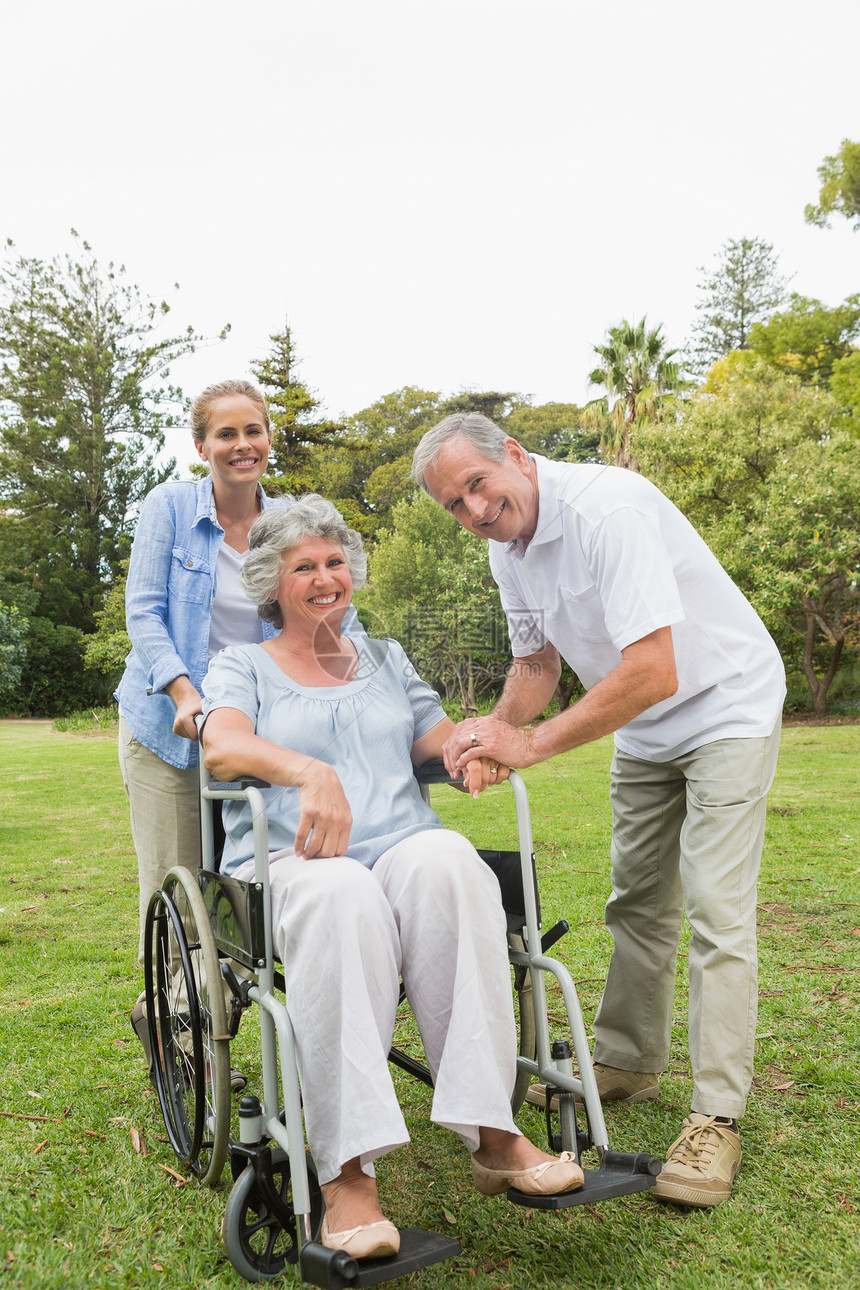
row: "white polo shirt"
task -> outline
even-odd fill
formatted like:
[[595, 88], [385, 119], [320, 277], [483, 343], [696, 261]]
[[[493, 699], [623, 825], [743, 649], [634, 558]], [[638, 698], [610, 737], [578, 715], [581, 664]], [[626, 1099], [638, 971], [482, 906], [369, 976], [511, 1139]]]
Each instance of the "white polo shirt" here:
[[667, 761], [703, 744], [730, 737], [762, 737], [772, 733], [785, 697], [784, 669], [778, 651], [761, 620], [687, 519], [654, 485], [637, 473], [611, 466], [557, 463], [535, 455], [540, 508], [535, 535], [530, 542], [490, 543], [490, 565], [506, 612], [514, 657], [526, 657], [551, 641], [588, 690], [603, 679], [622, 661], [621, 650], [659, 628], [671, 626], [678, 678], [677, 694], [652, 707], [616, 732], [615, 743], [623, 751], [646, 760]]

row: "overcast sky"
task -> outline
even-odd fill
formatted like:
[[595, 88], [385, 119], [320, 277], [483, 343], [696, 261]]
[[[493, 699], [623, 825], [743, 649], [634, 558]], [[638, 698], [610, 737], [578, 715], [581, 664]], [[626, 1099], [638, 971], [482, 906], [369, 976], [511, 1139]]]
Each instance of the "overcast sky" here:
[[[840, 218], [828, 232], [804, 224], [803, 207], [818, 196], [817, 166], [848, 137], [860, 140], [860, 2], [852, 0], [593, 1], [563, 0], [155, 0], [131, 6], [112, 0], [30, 0], [5, 7], [0, 105], [3, 192], [0, 231], [24, 254], [47, 258], [71, 248], [70, 227], [89, 240], [101, 261], [120, 261], [146, 293], [171, 300], [170, 325], [213, 334], [229, 321], [231, 338], [178, 363], [172, 374], [191, 395], [211, 381], [248, 373], [248, 364], [266, 353], [268, 334], [289, 320], [302, 362], [300, 374], [334, 416], [355, 411], [407, 384], [451, 394], [463, 388], [516, 390], [539, 401], [585, 401], [593, 346], [623, 317], [663, 324], [670, 345], [683, 346], [693, 319], [700, 272], [728, 238], [761, 237], [773, 243], [792, 288], [834, 304], [860, 288], [860, 237]], [[183, 435], [170, 443], [182, 466], [192, 459]]]

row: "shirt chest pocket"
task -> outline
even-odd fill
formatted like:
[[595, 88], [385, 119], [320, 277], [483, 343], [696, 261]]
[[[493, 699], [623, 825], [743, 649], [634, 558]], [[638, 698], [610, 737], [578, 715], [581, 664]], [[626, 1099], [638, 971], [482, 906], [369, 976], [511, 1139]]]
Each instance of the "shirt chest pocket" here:
[[567, 619], [576, 635], [584, 641], [606, 643], [609, 639], [602, 601], [596, 585], [592, 583], [581, 590], [576, 592], [562, 586], [559, 587], [560, 597], [565, 610]]
[[173, 550], [169, 578], [169, 592], [171, 597], [178, 601], [202, 604], [208, 602], [211, 592], [210, 570], [208, 561], [198, 553], [176, 547]]

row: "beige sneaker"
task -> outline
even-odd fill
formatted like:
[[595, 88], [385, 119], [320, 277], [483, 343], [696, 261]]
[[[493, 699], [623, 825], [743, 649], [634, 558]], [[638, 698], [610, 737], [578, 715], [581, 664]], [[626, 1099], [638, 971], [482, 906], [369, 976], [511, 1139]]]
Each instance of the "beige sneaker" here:
[[742, 1155], [739, 1131], [717, 1122], [715, 1117], [693, 1112], [684, 1120], [682, 1132], [669, 1151], [652, 1193], [656, 1199], [677, 1204], [702, 1207], [717, 1206], [730, 1196], [733, 1182], [741, 1164]]
[[[601, 1102], [619, 1101], [632, 1103], [655, 1100], [659, 1098], [659, 1086], [657, 1074], [622, 1070], [595, 1062], [593, 1068]], [[546, 1086], [542, 1084], [535, 1084], [530, 1086], [526, 1096], [526, 1102], [544, 1109], [546, 1103]], [[551, 1109], [557, 1109], [557, 1097], [554, 1096]], [[578, 1096], [576, 1100], [579, 1104], [581, 1100]]]

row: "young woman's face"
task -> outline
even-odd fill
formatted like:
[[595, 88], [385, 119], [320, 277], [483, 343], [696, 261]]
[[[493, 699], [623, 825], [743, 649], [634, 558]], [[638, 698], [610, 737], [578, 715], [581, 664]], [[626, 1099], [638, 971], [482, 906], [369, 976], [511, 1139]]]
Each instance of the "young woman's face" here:
[[207, 430], [204, 442], [195, 444], [201, 459], [208, 463], [213, 480], [228, 486], [256, 484], [265, 471], [271, 442], [261, 410], [251, 399], [244, 395], [229, 395], [214, 401], [210, 406]]
[[323, 538], [308, 538], [282, 555], [282, 570], [276, 597], [284, 619], [284, 630], [288, 632], [290, 623], [320, 624], [327, 621], [330, 626], [337, 625], [351, 602], [352, 584], [350, 573], [343, 550], [339, 545]]

